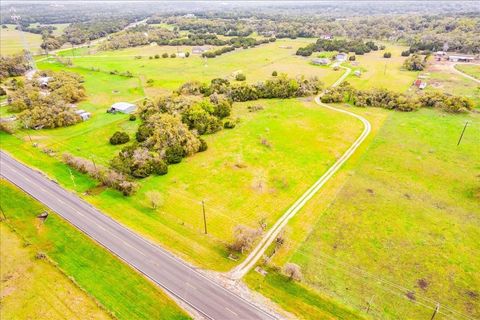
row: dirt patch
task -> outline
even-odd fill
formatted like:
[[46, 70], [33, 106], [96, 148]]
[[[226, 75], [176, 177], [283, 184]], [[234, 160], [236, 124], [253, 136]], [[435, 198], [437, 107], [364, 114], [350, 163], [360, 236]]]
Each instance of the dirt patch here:
[[411, 291], [410, 291], [406, 293], [406, 296], [409, 300], [414, 301], [416, 300], [415, 293]]
[[417, 282], [418, 288], [419, 286], [422, 290], [426, 290], [429, 285], [429, 284], [426, 279], [422, 278], [420, 279], [418, 279]]
[[89, 195], [93, 196], [97, 195], [101, 193], [108, 188], [104, 185], [99, 185], [97, 186], [96, 186], [87, 190], [85, 193], [87, 195]]

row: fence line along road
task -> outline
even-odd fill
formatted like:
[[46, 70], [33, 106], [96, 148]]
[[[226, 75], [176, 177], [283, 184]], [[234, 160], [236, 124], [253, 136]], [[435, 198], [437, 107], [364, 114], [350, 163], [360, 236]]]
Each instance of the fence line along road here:
[[[255, 265], [275, 239], [291, 218], [304, 207], [304, 206], [340, 168], [353, 154], [368, 136], [371, 130], [371, 125], [368, 120], [363, 117], [348, 111], [330, 106], [321, 102], [320, 97], [316, 97], [314, 102], [323, 107], [338, 112], [346, 114], [360, 120], [364, 124], [364, 129], [362, 133], [343, 155], [296, 201], [284, 214], [265, 235], [258, 244], [247, 257], [246, 259], [231, 271], [228, 276], [233, 279], [239, 279], [246, 275], [251, 268]], [[337, 87], [351, 72], [351, 68], [341, 67], [347, 71], [331, 86]]]
[[164, 289], [169, 295], [186, 304], [207, 319], [276, 319], [276, 317], [262, 310], [241, 297], [219, 285], [168, 252], [143, 238], [132, 231], [104, 214], [74, 194], [67, 191], [41, 173], [22, 164], [4, 152], [0, 150], [0, 175], [14, 184], [48, 207], [131, 266]]

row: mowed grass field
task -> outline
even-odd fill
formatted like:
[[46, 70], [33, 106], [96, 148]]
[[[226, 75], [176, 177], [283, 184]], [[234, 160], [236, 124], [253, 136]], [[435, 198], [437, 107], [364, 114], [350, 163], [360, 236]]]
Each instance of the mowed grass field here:
[[[361, 123], [353, 121], [347, 116], [323, 109], [312, 101], [292, 100], [267, 100], [250, 103], [235, 104], [233, 115], [241, 120], [236, 128], [205, 136], [209, 147], [207, 151], [186, 159], [181, 164], [170, 166], [168, 175], [140, 180], [140, 190], [132, 197], [124, 197], [115, 191], [99, 189], [86, 199], [114, 218], [172, 249], [186, 258], [200, 265], [215, 269], [225, 270], [236, 264], [227, 258], [226, 244], [232, 239], [234, 227], [240, 223], [257, 228], [264, 220], [268, 227], [320, 176], [325, 172], [361, 132]], [[101, 134], [90, 138], [89, 131], [84, 135], [81, 131], [58, 144], [48, 144], [50, 131], [30, 132], [32, 139], [39, 144], [39, 148], [32, 148], [28, 137], [24, 136], [20, 138], [4, 135], [2, 139], [2, 146], [21, 160], [39, 168], [66, 185], [82, 193], [94, 186], [90, 179], [75, 178], [76, 188], [70, 178], [68, 169], [58, 162], [65, 149], [87, 158], [93, 156], [98, 164], [103, 153], [96, 150], [108, 150], [108, 139]], [[163, 205], [155, 211], [151, 209], [145, 193], [153, 189], [163, 194]], [[205, 201], [208, 226], [208, 236], [203, 235], [202, 199]], [[265, 109], [254, 113], [248, 112], [247, 105], [260, 104]], [[57, 152], [54, 157], [47, 156], [40, 151], [44, 146]], [[106, 163], [116, 153], [112, 150], [105, 153], [102, 161]]]
[[[406, 58], [401, 56], [401, 52], [408, 49], [409, 47], [385, 43], [387, 49], [383, 50], [373, 51], [367, 54], [361, 55], [356, 55], [356, 61], [351, 62], [349, 61], [344, 64], [351, 68], [353, 72], [345, 79], [356, 88], [364, 90], [375, 88], [383, 88], [399, 92], [404, 92], [412, 85], [414, 80], [417, 78], [418, 72], [414, 72], [403, 69], [403, 63]], [[386, 52], [391, 52], [392, 58], [384, 58], [383, 55]], [[353, 74], [358, 70], [362, 73], [360, 77]]]
[[[64, 319], [68, 318], [97, 319], [115, 318], [120, 319], [189, 319], [187, 315], [156, 286], [94, 242], [78, 230], [51, 211], [45, 222], [41, 223], [36, 216], [47, 209], [2, 178], [0, 182], [0, 194], [2, 201], [2, 210], [8, 220], [1, 222], [2, 258], [1, 272], [2, 304], [1, 313], [2, 319]], [[44, 253], [51, 261], [34, 259], [38, 252]], [[20, 235], [22, 240], [11, 238]], [[16, 231], [17, 235], [11, 233], [10, 228]]]
[[480, 79], [480, 65], [476, 64], [477, 65], [471, 64], [459, 64], [455, 65], [455, 68], [461, 71], [478, 79]]
[[[471, 319], [479, 317], [480, 258], [480, 218], [480, 168], [478, 160], [480, 156], [480, 119], [477, 114], [449, 115], [432, 110], [422, 110], [412, 113], [391, 113], [348, 180], [325, 209], [321, 201], [317, 204], [319, 211], [313, 213], [319, 218], [301, 246], [288, 246], [275, 263], [280, 266], [289, 261], [300, 264], [304, 277], [300, 287], [310, 289], [300, 295], [285, 287], [290, 285], [274, 281], [276, 274], [271, 275], [263, 283], [254, 272], [246, 280], [253, 286], [260, 286], [260, 291], [273, 296], [290, 292], [290, 302], [301, 297], [298, 303], [299, 316], [314, 319], [316, 314], [308, 309], [314, 304], [310, 300], [317, 294], [329, 296], [373, 319], [421, 319], [431, 317], [436, 303], [440, 303], [439, 319]], [[470, 124], [459, 147], [457, 142], [466, 120]]]
[[23, 240], [4, 223], [0, 223], [0, 270], [2, 307], [0, 313], [1, 319], [54, 319], [77, 318], [80, 314], [82, 319], [111, 319], [111, 316], [90, 297], [47, 260], [35, 258], [36, 253], [34, 248], [27, 246]]
[[75, 55], [71, 55], [71, 51], [65, 51], [61, 55], [68, 55], [72, 59], [75, 66], [86, 68], [98, 68], [102, 70], [123, 72], [127, 70], [140, 77], [144, 83], [149, 79], [153, 79], [153, 84], [147, 88], [152, 94], [176, 89], [183, 83], [193, 80], [207, 82], [217, 77], [228, 78], [234, 82], [232, 74], [237, 71], [241, 71], [247, 76], [247, 82], [263, 81], [271, 76], [272, 72], [285, 73], [292, 77], [300, 75], [311, 76], [316, 76], [329, 86], [341, 75], [343, 71], [335, 71], [330, 68], [323, 68], [310, 64], [311, 58], [300, 57], [295, 55], [297, 49], [316, 40], [308, 39], [286, 40], [281, 39], [275, 42], [248, 49], [241, 49], [210, 59], [202, 58], [198, 55], [191, 54], [189, 58], [169, 58], [149, 59], [149, 57], [166, 52], [170, 54], [179, 52], [192, 51], [192, 47], [154, 46], [138, 47], [112, 51], [99, 51], [94, 54], [88, 55], [89, 49], [83, 48], [75, 49]]
[[23, 40], [24, 38], [28, 48], [32, 53], [37, 53], [40, 49], [41, 39], [41, 35], [32, 33], [15, 30], [15, 25], [8, 24], [6, 28], [0, 28], [0, 51], [1, 55], [9, 55], [19, 53], [25, 50]]
[[[455, 95], [467, 97], [473, 101], [476, 108], [480, 108], [480, 85], [476, 82], [463, 76], [455, 71], [453, 66], [448, 64], [442, 64], [433, 62], [429, 64], [426, 70], [426, 74], [428, 77], [426, 80], [428, 84], [427, 88], [424, 90], [431, 91], [440, 91]], [[475, 68], [471, 68], [468, 70], [474, 73], [470, 75], [475, 75]]]

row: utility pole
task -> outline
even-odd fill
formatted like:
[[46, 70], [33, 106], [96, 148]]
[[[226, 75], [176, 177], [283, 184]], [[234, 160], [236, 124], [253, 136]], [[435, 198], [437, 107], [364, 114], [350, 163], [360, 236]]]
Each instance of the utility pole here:
[[368, 314], [370, 309], [373, 302], [374, 297], [373, 295], [368, 303], [366, 313]]
[[8, 219], [7, 218], [3, 209], [0, 204], [0, 212], [2, 213], [3, 219], [4, 220]]
[[469, 122], [467, 120], [463, 129], [457, 144], [457, 146], [460, 144], [462, 139], [467, 126]]
[[434, 310], [433, 314], [431, 318], [431, 320], [433, 320], [440, 308], [440, 304], [438, 302]]
[[206, 219], [205, 210], [204, 200], [202, 200], [203, 217], [204, 221], [204, 233], [207, 234], [208, 234], [207, 229]]

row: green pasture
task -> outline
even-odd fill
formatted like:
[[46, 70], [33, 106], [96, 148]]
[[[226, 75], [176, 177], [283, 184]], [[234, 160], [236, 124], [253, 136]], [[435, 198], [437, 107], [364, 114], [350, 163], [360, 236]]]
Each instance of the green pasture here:
[[[361, 122], [352, 121], [348, 116], [324, 109], [310, 101], [292, 100], [266, 100], [234, 105], [234, 117], [241, 119], [236, 128], [205, 136], [210, 149], [169, 167], [169, 175], [149, 178], [139, 181], [140, 189], [134, 196], [127, 198], [112, 190], [100, 190], [86, 199], [119, 221], [174, 250], [200, 265], [223, 270], [234, 265], [227, 257], [225, 244], [231, 240], [234, 226], [241, 224], [258, 227], [263, 220], [268, 227], [319, 177], [325, 172], [361, 132]], [[109, 146], [107, 132], [123, 125], [131, 125], [125, 115], [121, 116], [105, 114], [115, 120], [103, 129], [99, 119], [99, 130], [93, 129], [92, 124], [82, 128], [82, 124], [70, 128], [55, 130], [31, 131], [29, 138], [25, 135], [20, 138], [4, 135], [2, 139], [2, 147], [24, 161], [43, 170], [68, 187], [72, 187], [68, 170], [57, 160], [65, 150], [100, 163], [107, 163], [119, 148]], [[163, 205], [155, 211], [151, 209], [144, 193], [155, 189], [163, 194]], [[203, 235], [201, 200], [205, 201], [208, 225], [208, 236]], [[92, 187], [91, 181], [80, 179], [75, 190], [82, 192]], [[45, 147], [56, 152], [54, 158], [43, 154], [44, 161], [37, 157]], [[254, 113], [247, 112], [247, 105], [260, 104], [265, 109]], [[30, 138], [39, 145], [36, 149], [31, 147]]]
[[[312, 231], [304, 235], [306, 241], [298, 247], [289, 234], [296, 234], [287, 227], [287, 245], [280, 260], [274, 260], [276, 265], [281, 266], [287, 261], [300, 264], [304, 277], [301, 285], [310, 290], [300, 295], [291, 295], [284, 299], [309, 307], [312, 293], [324, 295], [353, 308], [367, 317], [387, 319], [418, 319], [431, 317], [437, 301], [441, 306], [437, 319], [470, 319], [479, 317], [478, 296], [480, 259], [477, 258], [480, 251], [479, 214], [480, 210], [479, 158], [480, 154], [480, 119], [477, 114], [451, 115], [424, 109], [417, 112], [408, 113], [392, 112], [354, 168], [350, 169], [350, 176], [327, 204], [317, 195], [305, 211], [317, 217]], [[282, 282], [276, 283], [267, 278], [260, 283], [254, 273], [246, 278], [252, 287], [261, 286], [260, 291], [275, 297], [281, 287], [283, 294], [290, 291], [282, 287], [290, 286]], [[309, 312], [299, 308], [298, 315], [305, 318], [315, 318], [315, 309]], [[466, 121], [470, 122], [461, 143], [457, 146], [458, 140]], [[298, 218], [307, 218], [303, 209]], [[292, 221], [294, 227], [299, 221]]]
[[8, 24], [6, 29], [0, 27], [0, 55], [10, 55], [18, 53], [25, 49], [24, 44], [24, 40], [28, 49], [33, 53], [37, 53], [40, 49], [41, 39], [41, 35], [32, 33], [15, 30], [15, 25]]
[[455, 68], [461, 71], [478, 79], [480, 79], [480, 65], [468, 64], [459, 64], [455, 65]]
[[[108, 252], [54, 213], [50, 214], [44, 223], [39, 222], [37, 215], [46, 209], [43, 206], [4, 180], [0, 180], [0, 192], [2, 199], [2, 209], [7, 219], [1, 223], [6, 224], [20, 235], [28, 245], [31, 251], [44, 253], [54, 262], [57, 267], [69, 277], [92, 298], [97, 301], [117, 319], [188, 319], [187, 315], [156, 286]], [[56, 313], [51, 310], [59, 302], [55, 298], [47, 300], [51, 293], [34, 297], [46, 303], [51, 300], [50, 309], [51, 316], [39, 314], [40, 318], [52, 318]], [[61, 279], [56, 283], [44, 283], [51, 287], [58, 286], [54, 293], [60, 294], [73, 283]], [[24, 305], [21, 312], [27, 318], [38, 313], [39, 310], [32, 310], [37, 304], [32, 302]], [[78, 298], [73, 301], [73, 292], [84, 293], [74, 287], [66, 299], [69, 305], [80, 303]], [[8, 315], [10, 311], [5, 309], [10, 306], [15, 307], [15, 303], [5, 304], [2, 300], [2, 314]], [[61, 308], [67, 308], [64, 300], [61, 305], [57, 307], [58, 315], [65, 317], [66, 312], [62, 312]], [[105, 317], [101, 312], [97, 311], [97, 315], [92, 314], [93, 318]], [[44, 275], [44, 281], [48, 281], [52, 276], [48, 273]], [[87, 314], [73, 314], [74, 317], [87, 317]], [[27, 290], [35, 290], [31, 285]], [[5, 302], [11, 302], [8, 298]]]

